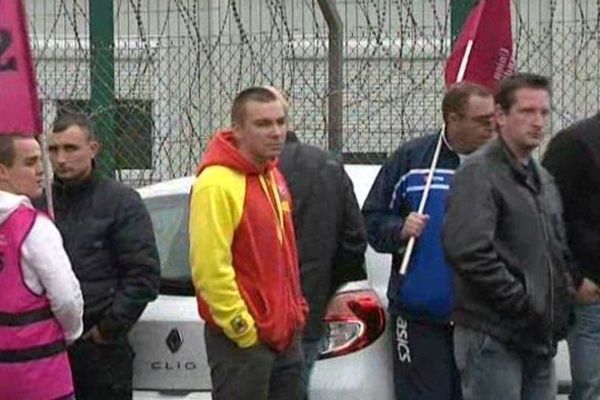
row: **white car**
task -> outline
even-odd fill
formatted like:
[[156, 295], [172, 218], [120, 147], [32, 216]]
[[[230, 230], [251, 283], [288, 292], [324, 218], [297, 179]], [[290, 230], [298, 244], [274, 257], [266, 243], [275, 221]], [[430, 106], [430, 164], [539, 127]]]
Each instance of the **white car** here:
[[[134, 364], [134, 399], [211, 399], [210, 371], [206, 359], [203, 331], [204, 322], [199, 317], [190, 276], [188, 257], [188, 198], [193, 178], [185, 177], [138, 189], [152, 216], [162, 267], [161, 293], [158, 299], [148, 305], [140, 320], [131, 331], [130, 338], [136, 353]], [[348, 284], [340, 289], [331, 302], [324, 318], [327, 328], [327, 346], [316, 363], [309, 389], [310, 400], [357, 399], [393, 400], [392, 345], [386, 310], [387, 300], [385, 295], [390, 269], [390, 256], [376, 253], [369, 248], [366, 255], [368, 280]], [[379, 170], [379, 166], [365, 165], [347, 165], [346, 169], [353, 182], [358, 201], [361, 206]], [[560, 388], [565, 389], [570, 381], [565, 346], [561, 346], [557, 364]]]

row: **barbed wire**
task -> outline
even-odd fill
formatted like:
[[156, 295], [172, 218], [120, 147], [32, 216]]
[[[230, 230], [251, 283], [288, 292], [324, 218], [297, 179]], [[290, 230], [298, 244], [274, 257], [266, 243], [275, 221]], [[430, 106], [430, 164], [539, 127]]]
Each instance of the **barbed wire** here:
[[[170, 1], [114, 0], [114, 64], [106, 66], [106, 72], [114, 71], [116, 103], [109, 109], [96, 109], [93, 118], [107, 111], [125, 113], [117, 118], [136, 132], [127, 132], [118, 126], [117, 152], [140, 167], [120, 169], [118, 178], [137, 186], [192, 173], [214, 130], [229, 124], [229, 108], [232, 97], [243, 87], [256, 84], [273, 84], [282, 88], [292, 99], [294, 128], [303, 140], [322, 147], [327, 147], [327, 102], [328, 98], [327, 27], [316, 0], [229, 0], [225, 1], [175, 0]], [[450, 46], [450, 15], [453, 5], [451, 0], [355, 0], [336, 3], [344, 24], [345, 61], [344, 66], [344, 151], [348, 162], [379, 162], [402, 142], [436, 128], [441, 121], [439, 106], [443, 93], [443, 68]], [[553, 131], [600, 108], [600, 0], [513, 0], [515, 44], [518, 68], [551, 75], [555, 85]], [[90, 100], [90, 75], [89, 12], [86, 0], [25, 0], [28, 10], [46, 126], [51, 123], [59, 100], [64, 101]]]

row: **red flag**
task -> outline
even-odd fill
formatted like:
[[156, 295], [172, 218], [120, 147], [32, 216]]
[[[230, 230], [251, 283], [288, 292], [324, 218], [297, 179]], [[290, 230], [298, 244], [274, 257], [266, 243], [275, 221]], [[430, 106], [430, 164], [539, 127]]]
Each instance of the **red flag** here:
[[31, 134], [40, 133], [42, 129], [39, 101], [37, 95], [37, 87], [29, 42], [26, 17], [23, 5], [21, 0], [0, 0], [0, 134], [14, 133]]
[[[513, 55], [513, 48], [511, 26], [510, 0], [479, 0], [470, 13], [447, 61], [445, 71], [445, 81], [447, 87], [456, 82], [463, 80], [478, 83], [495, 91], [498, 81], [514, 72], [515, 66]], [[460, 68], [462, 63], [466, 63], [463, 77], [459, 76]]]

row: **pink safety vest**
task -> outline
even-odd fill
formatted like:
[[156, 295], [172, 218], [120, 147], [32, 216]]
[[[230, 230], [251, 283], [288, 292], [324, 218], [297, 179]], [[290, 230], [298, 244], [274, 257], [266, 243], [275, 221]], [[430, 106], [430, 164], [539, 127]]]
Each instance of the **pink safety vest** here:
[[21, 267], [21, 247], [33, 225], [38, 212], [22, 205], [9, 216], [7, 220], [0, 226], [0, 400], [46, 400], [64, 397], [74, 393], [70, 367], [66, 350], [63, 330], [52, 314], [47, 298], [43, 295], [37, 295], [30, 291], [24, 283]]

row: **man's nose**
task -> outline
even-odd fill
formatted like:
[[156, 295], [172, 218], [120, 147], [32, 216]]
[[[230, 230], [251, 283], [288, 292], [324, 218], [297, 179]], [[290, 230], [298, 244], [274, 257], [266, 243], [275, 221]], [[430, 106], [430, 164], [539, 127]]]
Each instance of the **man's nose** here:
[[285, 136], [287, 133], [287, 125], [285, 124], [276, 124], [275, 127], [275, 133], [274, 133], [278, 138], [285, 137]]
[[43, 162], [42, 160], [38, 160], [40, 161], [36, 162], [35, 169], [36, 176], [42, 176], [44, 173]]
[[541, 112], [536, 112], [534, 115], [532, 123], [534, 126], [540, 128], [544, 126], [545, 120], [545, 115]]
[[61, 164], [65, 162], [66, 157], [64, 152], [60, 150], [56, 150], [54, 153], [54, 161], [59, 164]]

